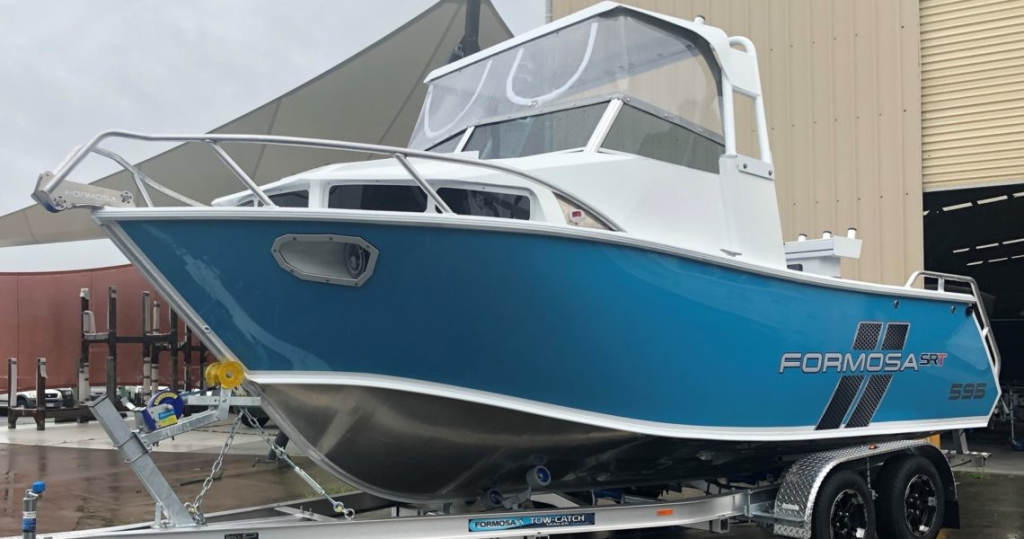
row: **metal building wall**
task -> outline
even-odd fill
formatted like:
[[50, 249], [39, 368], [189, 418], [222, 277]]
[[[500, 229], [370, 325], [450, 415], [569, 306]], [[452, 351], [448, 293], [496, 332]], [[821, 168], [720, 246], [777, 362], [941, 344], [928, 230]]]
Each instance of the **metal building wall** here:
[[922, 81], [924, 189], [928, 191], [1001, 184], [1024, 181], [1024, 58], [1019, 40], [1024, 32], [1024, 3], [1017, 0], [920, 0]]
[[[627, 0], [621, 2], [687, 19], [704, 14], [709, 24], [725, 29], [729, 34], [749, 36], [757, 46], [777, 175], [777, 189], [785, 238], [792, 241], [801, 231], [813, 236], [826, 229], [843, 234], [848, 227], [857, 227], [865, 244], [860, 262], [844, 262], [844, 277], [901, 285], [909, 274], [923, 265], [921, 130], [920, 35], [918, 3], [914, 0]], [[740, 150], [751, 155], [756, 145], [744, 99], [736, 99], [739, 116], [744, 117], [739, 140]], [[557, 18], [595, 4], [598, 0], [552, 0], [552, 16]]]
[[[142, 331], [142, 292], [153, 288], [132, 265], [63, 272], [33, 273], [0, 273], [0, 359], [0, 393], [7, 392], [9, 385], [7, 377], [7, 357], [19, 358], [18, 388], [34, 388], [36, 357], [47, 357], [48, 388], [76, 386], [80, 347], [81, 323], [79, 294], [82, 287], [91, 289], [91, 309], [95, 314], [98, 331], [103, 332], [108, 329], [108, 287], [115, 286], [118, 294], [117, 325], [119, 335], [140, 335]], [[142, 347], [138, 344], [118, 344], [117, 384], [139, 385], [142, 379]], [[90, 384], [101, 387], [105, 382], [107, 349], [105, 344], [96, 344], [90, 348]], [[162, 303], [160, 329], [165, 332], [169, 330], [169, 313], [164, 300], [154, 293], [152, 297]], [[170, 363], [166, 351], [160, 364], [160, 379], [165, 382], [170, 379]], [[191, 376], [194, 381], [199, 374], [196, 370]]]

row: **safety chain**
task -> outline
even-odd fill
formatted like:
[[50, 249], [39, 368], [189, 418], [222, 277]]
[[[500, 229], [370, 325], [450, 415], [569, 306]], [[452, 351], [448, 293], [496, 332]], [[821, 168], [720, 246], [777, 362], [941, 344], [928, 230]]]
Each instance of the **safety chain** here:
[[230, 447], [242, 421], [242, 416], [240, 413], [232, 425], [227, 438], [217, 458], [214, 462], [209, 476], [204, 481], [201, 489], [196, 497], [194, 502], [184, 504], [186, 508], [196, 523], [201, 525], [205, 523], [205, 516], [202, 511], [201, 506], [204, 496], [212, 485], [216, 475], [222, 468], [224, 459]]
[[255, 418], [251, 416], [246, 408], [240, 408], [239, 419], [244, 416], [249, 418], [249, 424], [254, 427], [262, 438], [269, 446], [279, 460], [287, 463], [297, 475], [298, 475], [319, 495], [327, 500], [331, 505], [334, 512], [343, 515], [345, 519], [352, 520], [355, 516], [355, 509], [347, 508], [343, 503], [332, 498], [323, 488], [320, 484], [292, 461], [289, 457], [285, 449], [277, 445], [269, 435], [264, 430], [260, 424]]

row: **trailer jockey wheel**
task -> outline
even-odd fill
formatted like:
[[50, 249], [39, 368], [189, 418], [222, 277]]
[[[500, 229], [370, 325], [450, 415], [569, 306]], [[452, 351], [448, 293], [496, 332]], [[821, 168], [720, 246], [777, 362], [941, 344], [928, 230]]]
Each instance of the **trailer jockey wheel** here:
[[839, 470], [831, 473], [824, 481], [816, 498], [812, 518], [812, 539], [870, 539], [874, 537], [875, 521], [875, 511], [871, 493], [864, 478], [850, 470]]
[[879, 473], [877, 483], [879, 498], [878, 502], [879, 532], [884, 537], [894, 539], [933, 539], [938, 536], [944, 519], [945, 497], [945, 490], [934, 465], [927, 459], [918, 455], [901, 455], [889, 459]]

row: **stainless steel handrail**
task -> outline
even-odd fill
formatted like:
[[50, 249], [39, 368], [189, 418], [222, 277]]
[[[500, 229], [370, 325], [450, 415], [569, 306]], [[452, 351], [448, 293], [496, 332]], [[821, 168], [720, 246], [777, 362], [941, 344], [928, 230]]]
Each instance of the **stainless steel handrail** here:
[[906, 288], [912, 287], [915, 282], [922, 277], [933, 278], [938, 281], [937, 289], [942, 292], [946, 292], [946, 282], [951, 281], [969, 284], [977, 302], [976, 311], [982, 323], [982, 335], [989, 347], [992, 355], [993, 366], [997, 381], [1001, 370], [1001, 357], [983, 301], [980, 289], [975, 279], [971, 277], [925, 270], [918, 270], [912, 274], [905, 285]]
[[99, 155], [115, 161], [120, 166], [131, 174], [147, 206], [153, 207], [154, 205], [144, 185], [147, 185], [166, 195], [190, 206], [200, 207], [205, 205], [168, 188], [151, 179], [132, 164], [116, 153], [102, 148], [96, 147], [91, 151]]
[[[267, 135], [205, 134], [184, 134], [154, 135], [114, 130], [100, 133], [83, 146], [79, 147], [51, 174], [44, 174], [37, 184], [33, 197], [53, 211], [47, 201], [54, 192], [73, 170], [91, 153], [96, 152], [109, 158], [114, 153], [98, 147], [100, 143], [109, 138], [156, 142], [206, 143], [240, 180], [243, 185], [268, 207], [274, 206], [265, 193], [221, 148], [219, 144], [256, 144], [304, 147], [346, 151], [388, 156], [397, 160], [433, 201], [441, 199], [436, 192], [416, 170], [407, 158], [413, 158], [471, 166], [508, 174], [542, 186], [567, 200], [599, 221], [612, 231], [624, 231], [622, 227], [604, 213], [563, 188], [516, 168], [488, 161], [383, 145], [310, 138]], [[132, 167], [125, 167], [143, 190], [142, 183], [146, 180], [152, 181]], [[452, 213], [445, 204], [438, 204], [439, 208], [446, 213]]]

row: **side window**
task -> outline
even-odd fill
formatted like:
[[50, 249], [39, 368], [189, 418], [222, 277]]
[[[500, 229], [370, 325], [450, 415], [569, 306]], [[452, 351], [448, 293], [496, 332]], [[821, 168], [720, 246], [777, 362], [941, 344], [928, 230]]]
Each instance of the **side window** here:
[[607, 135], [601, 147], [638, 155], [713, 173], [719, 173], [719, 158], [725, 152], [723, 145], [692, 130], [630, 106], [623, 106]]
[[495, 123], [476, 126], [465, 147], [464, 151], [478, 151], [481, 159], [492, 159], [521, 157], [582, 147], [586, 145], [608, 105], [606, 102], [592, 105], [530, 116]]
[[276, 205], [280, 207], [291, 207], [296, 208], [300, 207], [304, 208], [309, 206], [309, 194], [308, 190], [302, 190], [300, 191], [294, 191], [269, 195], [270, 200]]
[[427, 196], [419, 186], [413, 185], [355, 184], [334, 185], [329, 189], [328, 207], [336, 209], [352, 209], [411, 212], [425, 212], [427, 205]]
[[525, 220], [530, 220], [530, 200], [528, 196], [522, 195], [475, 190], [452, 188], [442, 188], [437, 190], [439, 196], [456, 214], [495, 217]]
[[459, 133], [432, 147], [427, 150], [436, 153], [451, 153], [455, 151], [464, 134], [464, 131], [460, 131]]

